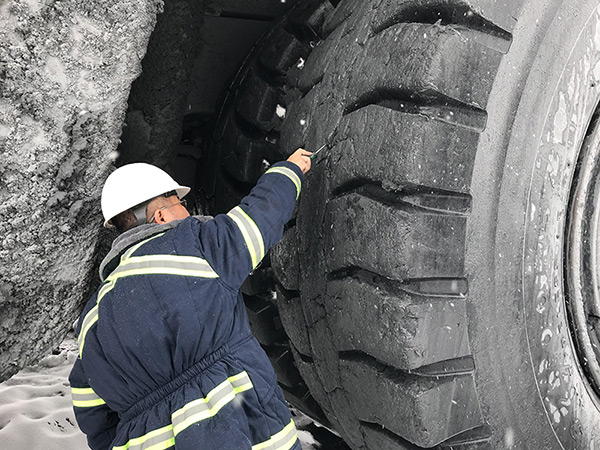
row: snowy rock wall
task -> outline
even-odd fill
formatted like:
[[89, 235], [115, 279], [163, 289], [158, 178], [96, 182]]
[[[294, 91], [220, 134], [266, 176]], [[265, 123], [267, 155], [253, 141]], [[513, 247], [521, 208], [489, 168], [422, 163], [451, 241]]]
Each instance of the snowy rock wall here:
[[25, 365], [38, 359], [61, 341], [98, 278], [93, 270], [96, 247], [100, 244], [99, 229], [102, 221], [99, 209], [99, 195], [103, 181], [111, 169], [115, 157], [131, 84], [140, 73], [149, 38], [163, 5], [161, 0], [7, 0], [0, 3], [0, 156], [0, 274], [0, 382]]

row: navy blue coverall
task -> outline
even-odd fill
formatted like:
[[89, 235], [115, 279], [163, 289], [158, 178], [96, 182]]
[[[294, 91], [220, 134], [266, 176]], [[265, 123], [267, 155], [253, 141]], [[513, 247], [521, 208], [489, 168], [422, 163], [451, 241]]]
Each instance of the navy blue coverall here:
[[284, 225], [291, 217], [303, 178], [302, 171], [294, 164], [286, 161], [274, 165], [262, 176], [250, 194], [228, 213], [204, 220], [194, 217], [162, 225], [142, 225], [123, 234], [113, 243], [112, 258], [101, 268], [103, 283], [84, 309], [78, 324], [79, 356], [69, 376], [76, 418], [92, 449], [139, 450], [183, 449], [278, 450], [301, 450], [296, 431], [269, 359], [251, 333], [240, 288], [246, 277], [259, 263], [269, 248], [281, 239]]

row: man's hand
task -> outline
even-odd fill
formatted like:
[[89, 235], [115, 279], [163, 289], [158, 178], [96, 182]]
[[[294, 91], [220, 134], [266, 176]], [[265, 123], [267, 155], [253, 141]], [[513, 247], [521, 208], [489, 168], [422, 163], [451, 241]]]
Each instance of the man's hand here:
[[303, 174], [306, 174], [310, 170], [311, 166], [311, 161], [310, 157], [313, 153], [300, 148], [299, 148], [286, 160], [295, 164], [302, 170]]

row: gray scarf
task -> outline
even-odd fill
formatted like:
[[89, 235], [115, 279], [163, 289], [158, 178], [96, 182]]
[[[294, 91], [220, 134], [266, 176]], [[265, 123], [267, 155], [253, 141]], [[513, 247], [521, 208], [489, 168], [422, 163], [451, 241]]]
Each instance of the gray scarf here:
[[[111, 249], [102, 262], [99, 269], [99, 274], [101, 281], [104, 281], [118, 265], [120, 256], [130, 247], [135, 244], [154, 235], [165, 232], [174, 228], [185, 219], [181, 219], [163, 224], [150, 223], [137, 226], [126, 231], [121, 234], [113, 241]], [[210, 216], [192, 216], [203, 223], [213, 218]]]

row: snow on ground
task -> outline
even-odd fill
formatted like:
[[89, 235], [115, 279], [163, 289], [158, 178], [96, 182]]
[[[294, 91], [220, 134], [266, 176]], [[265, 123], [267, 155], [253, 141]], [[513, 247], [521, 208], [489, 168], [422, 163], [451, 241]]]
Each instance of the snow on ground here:
[[26, 368], [0, 385], [0, 448], [8, 450], [79, 450], [87, 448], [86, 439], [77, 426], [71, 404], [71, 398], [68, 377], [72, 365], [76, 358], [76, 348], [74, 340], [67, 340], [61, 346], [59, 354], [46, 357], [36, 366]]
[[[38, 365], [26, 368], [0, 385], [0, 450], [80, 450], [88, 448], [84, 434], [78, 428], [72, 408], [68, 375], [77, 356], [75, 339], [71, 338], [64, 341], [57, 351], [43, 359]], [[305, 418], [298, 420], [299, 436], [304, 450], [319, 450], [323, 448], [310, 432], [302, 429], [309, 421]]]

